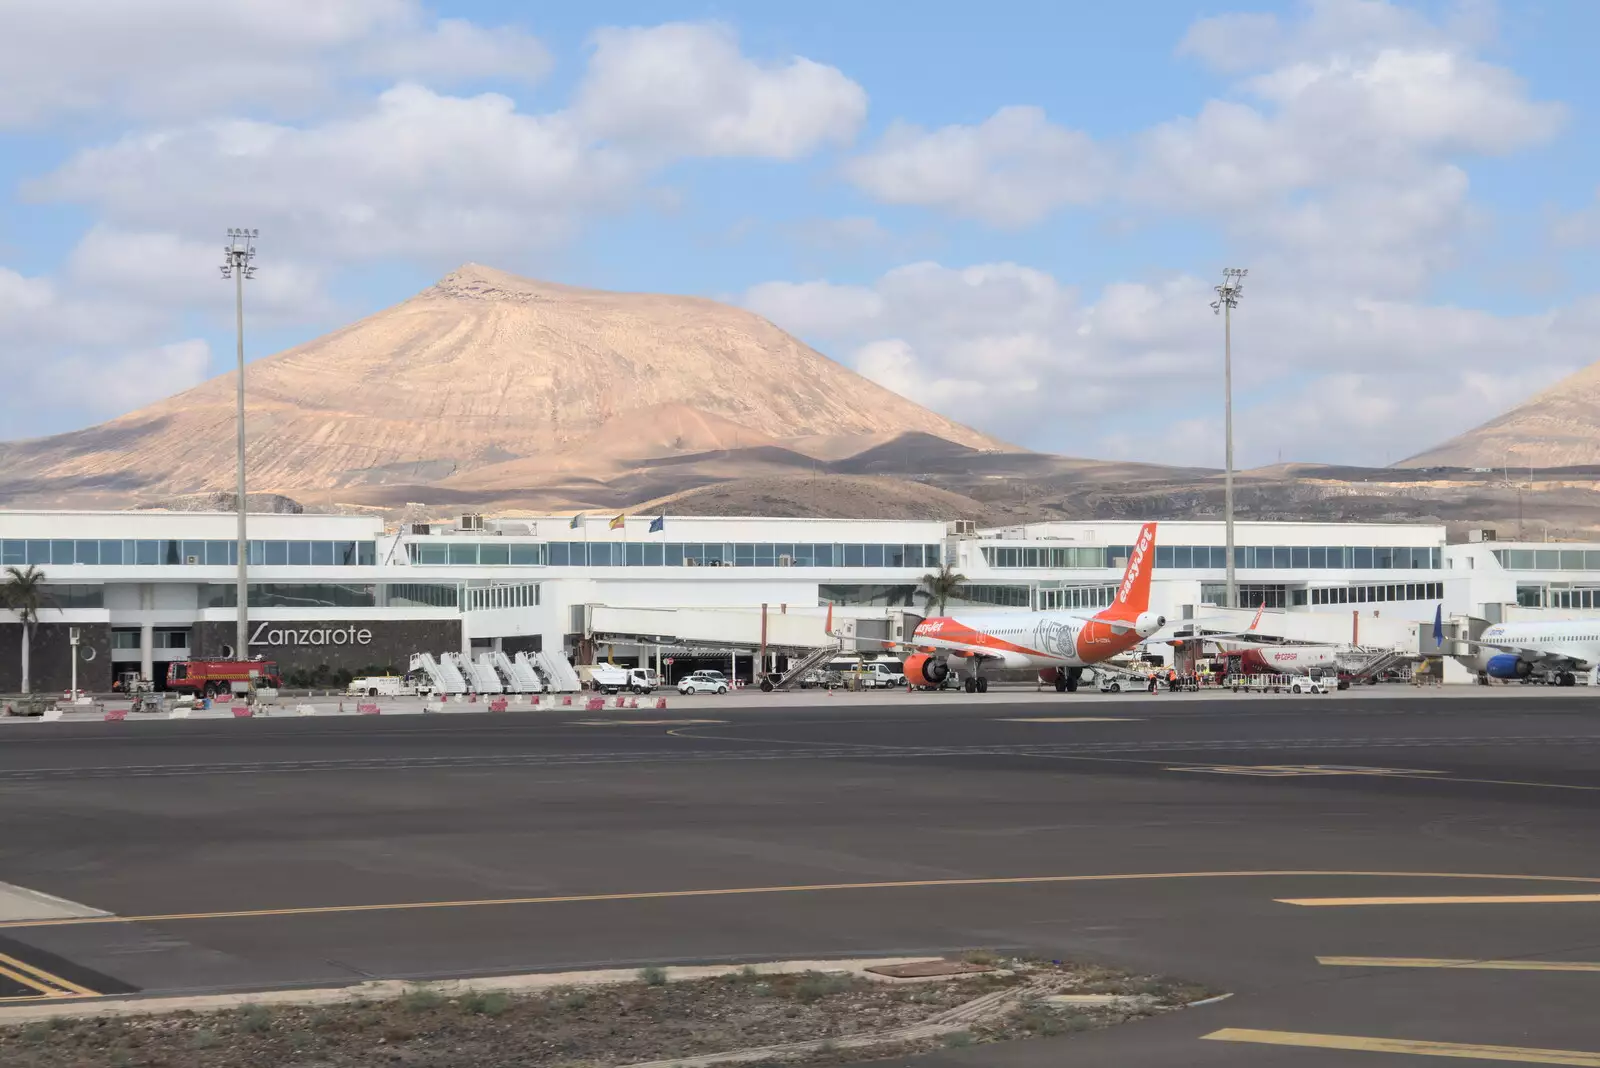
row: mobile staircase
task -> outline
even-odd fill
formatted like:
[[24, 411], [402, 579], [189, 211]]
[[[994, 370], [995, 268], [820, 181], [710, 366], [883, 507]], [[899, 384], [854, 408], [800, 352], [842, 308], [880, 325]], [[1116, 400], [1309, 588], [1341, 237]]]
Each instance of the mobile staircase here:
[[538, 674], [528, 662], [519, 655], [519, 659], [514, 661], [501, 651], [486, 654], [506, 685], [507, 692], [521, 694], [535, 694], [543, 691], [544, 685]]
[[468, 680], [471, 690], [481, 694], [503, 693], [504, 687], [495, 671], [489, 664], [473, 660], [468, 656], [458, 653], [446, 653], [444, 659], [454, 663], [464, 678]]
[[779, 678], [773, 681], [772, 690], [787, 690], [799, 683], [808, 672], [822, 668], [839, 653], [839, 648], [836, 644], [815, 649], [806, 654], [803, 658], [790, 665], [789, 669]]
[[[547, 683], [550, 691], [560, 693], [574, 693], [582, 690], [582, 683], [573, 667], [561, 656], [542, 650], [534, 655], [534, 663]], [[518, 659], [527, 655], [519, 652]]]
[[448, 658], [444, 660], [436, 660], [430, 652], [412, 654], [409, 669], [410, 673], [422, 673], [427, 677], [435, 692], [442, 695], [459, 695], [467, 692], [467, 684], [458, 669]]

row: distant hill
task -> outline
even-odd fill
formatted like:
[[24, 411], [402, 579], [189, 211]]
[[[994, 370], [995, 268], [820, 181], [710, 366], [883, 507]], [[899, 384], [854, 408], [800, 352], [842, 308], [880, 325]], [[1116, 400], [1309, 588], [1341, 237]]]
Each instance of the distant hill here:
[[1600, 362], [1579, 371], [1481, 425], [1394, 465], [1403, 468], [1430, 467], [1556, 469], [1600, 464]]
[[[913, 434], [969, 451], [1007, 451], [1011, 447], [921, 407], [832, 361], [751, 312], [699, 298], [585, 290], [527, 279], [469, 264], [407, 301], [303, 345], [252, 363], [247, 369], [249, 482], [252, 493], [280, 493], [311, 505], [339, 502], [392, 506], [436, 486], [441, 499], [541, 497], [552, 484], [606, 482], [665, 459], [767, 447], [826, 462]], [[228, 374], [102, 425], [42, 439], [0, 445], [0, 502], [132, 503], [230, 489], [234, 479], [234, 375]]]

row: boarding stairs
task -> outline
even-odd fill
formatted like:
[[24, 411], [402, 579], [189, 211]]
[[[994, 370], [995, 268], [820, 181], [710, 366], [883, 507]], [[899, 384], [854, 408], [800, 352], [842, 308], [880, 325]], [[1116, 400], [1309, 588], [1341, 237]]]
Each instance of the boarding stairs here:
[[802, 659], [792, 664], [786, 672], [773, 685], [773, 690], [785, 690], [798, 683], [808, 672], [822, 668], [832, 659], [840, 654], [837, 643], [812, 650]]
[[582, 683], [572, 665], [562, 656], [543, 650], [535, 654], [534, 662], [545, 679], [551, 691], [561, 693], [574, 693], [582, 690]]
[[459, 695], [467, 692], [467, 684], [456, 666], [447, 659], [437, 661], [431, 653], [424, 652], [411, 655], [409, 671], [414, 674], [419, 672], [426, 675], [435, 692], [442, 695]]
[[497, 651], [490, 655], [493, 664], [505, 683], [508, 692], [522, 694], [531, 694], [543, 692], [544, 685], [533, 665], [526, 660], [524, 654], [519, 654], [515, 662], [502, 652]]
[[477, 655], [476, 660], [480, 675], [493, 674], [496, 682], [500, 685], [500, 690], [495, 692], [515, 693], [520, 692], [515, 684], [515, 680], [506, 671], [510, 666], [503, 653], [491, 651], [482, 651]]
[[444, 659], [454, 663], [473, 691], [482, 694], [491, 694], [503, 692], [504, 687], [491, 666], [473, 660], [468, 656], [458, 653], [447, 653]]
[[1357, 647], [1348, 659], [1343, 659], [1340, 665], [1355, 681], [1376, 677], [1389, 668], [1395, 667], [1412, 659], [1410, 655], [1391, 648], [1374, 649]]

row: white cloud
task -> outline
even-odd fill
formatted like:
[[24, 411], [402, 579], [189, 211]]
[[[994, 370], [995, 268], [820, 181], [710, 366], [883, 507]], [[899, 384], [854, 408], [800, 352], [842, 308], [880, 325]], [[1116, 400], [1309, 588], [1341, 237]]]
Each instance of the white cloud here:
[[525, 31], [513, 26], [486, 28], [462, 19], [441, 19], [430, 29], [409, 25], [400, 31], [376, 38], [364, 47], [358, 59], [361, 69], [379, 76], [424, 82], [433, 85], [498, 78], [526, 82], [537, 82], [546, 76], [554, 63], [543, 43]]
[[[224, 241], [220, 233], [208, 242], [167, 232], [128, 232], [101, 226], [91, 229], [71, 252], [62, 277], [78, 293], [119, 296], [176, 315], [183, 311], [202, 310], [233, 315], [233, 287], [222, 280], [219, 270]], [[323, 320], [337, 311], [326, 295], [327, 271], [275, 254], [247, 285], [248, 316], [252, 327]]]
[[[1006, 440], [1050, 451], [1181, 463], [1220, 464], [1221, 324], [1209, 308], [1210, 282], [1182, 275], [1157, 283], [1113, 283], [1088, 303], [1046, 273], [1013, 264], [988, 264], [958, 269], [922, 262], [887, 272], [870, 286], [770, 283], [751, 288], [744, 304], [839, 356], [882, 385]], [[1336, 290], [1303, 289], [1252, 279], [1234, 325], [1239, 458], [1246, 466], [1287, 459], [1379, 464], [1399, 459], [1470, 427], [1587, 362], [1600, 307], [1581, 304], [1534, 316], [1499, 316], [1471, 309], [1351, 297]]]
[[793, 159], [825, 145], [849, 142], [866, 114], [865, 90], [836, 69], [802, 57], [764, 65], [742, 55], [734, 32], [720, 25], [676, 23], [647, 28], [609, 28], [596, 33], [594, 51], [574, 108], [583, 123], [598, 134], [624, 144], [649, 148], [669, 156], [748, 156]]
[[434, 83], [491, 78], [536, 79], [549, 69], [549, 55], [538, 41], [514, 26], [490, 29], [455, 20], [432, 20], [416, 0], [140, 0], [53, 0], [47, 3], [0, 1], [0, 126], [38, 123], [64, 114], [100, 118], [106, 114], [164, 120], [219, 113], [238, 107], [270, 113], [292, 113], [325, 99], [353, 75], [424, 79]]
[[221, 120], [130, 136], [109, 146], [87, 150], [35, 186], [36, 195], [92, 205], [117, 227], [179, 232], [198, 217], [261, 228], [264, 241], [311, 259], [327, 257], [346, 262], [404, 255], [455, 261], [547, 246], [568, 237], [587, 215], [624, 204], [639, 176], [638, 164], [612, 150], [595, 146], [566, 114], [529, 115], [518, 111], [510, 99], [497, 94], [454, 98], [414, 84], [387, 90], [368, 108], [318, 124], [299, 126], [240, 120]]
[[846, 163], [844, 173], [856, 185], [883, 202], [935, 207], [1005, 227], [1033, 224], [1064, 205], [1090, 203], [1104, 194], [1110, 174], [1108, 155], [1085, 134], [1052, 124], [1039, 107], [1004, 107], [979, 125], [953, 125], [930, 131], [904, 123], [893, 124], [876, 147]]
[[0, 425], [6, 426], [8, 438], [44, 433], [62, 420], [75, 425], [114, 415], [198, 383], [206, 376], [210, 353], [206, 341], [195, 339], [163, 344], [159, 339], [175, 327], [170, 310], [156, 309], [127, 293], [98, 293], [81, 286], [64, 290], [54, 279], [27, 276], [0, 267], [0, 377], [8, 386], [0, 395]]

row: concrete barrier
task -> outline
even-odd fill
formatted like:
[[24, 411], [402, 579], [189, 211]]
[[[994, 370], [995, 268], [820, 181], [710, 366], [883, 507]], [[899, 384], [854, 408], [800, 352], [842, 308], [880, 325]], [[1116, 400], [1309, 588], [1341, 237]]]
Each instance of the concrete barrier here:
[[168, 711], [168, 719], [185, 719], [189, 718], [192, 710], [190, 707], [175, 707]]
[[64, 711], [58, 707], [53, 707], [44, 710], [41, 719], [45, 722], [52, 722], [61, 720]]
[[231, 709], [234, 718], [253, 718], [253, 710], [247, 705], [233, 705]]
[[376, 715], [381, 714], [381, 708], [375, 703], [359, 703], [357, 706], [357, 712], [362, 715]]
[[666, 697], [661, 697], [656, 699], [655, 708], [660, 709], [666, 709], [668, 706]]
[[587, 700], [585, 706], [586, 710], [593, 711], [603, 710], [605, 706], [605, 702], [603, 697], [592, 697]]
[[489, 710], [492, 712], [505, 712], [508, 707], [508, 700], [503, 697], [493, 699], [489, 703]]
[[302, 716], [313, 716], [317, 714], [315, 706], [307, 704], [301, 704], [296, 707], [296, 714]]
[[128, 713], [128, 709], [108, 709], [105, 714], [104, 720], [108, 722], [118, 722], [125, 721]]

